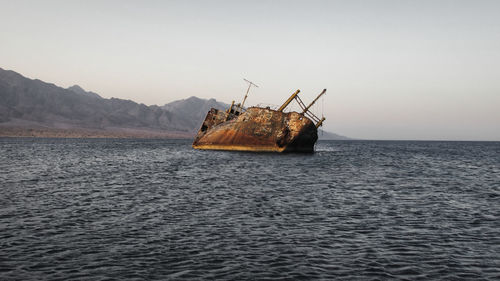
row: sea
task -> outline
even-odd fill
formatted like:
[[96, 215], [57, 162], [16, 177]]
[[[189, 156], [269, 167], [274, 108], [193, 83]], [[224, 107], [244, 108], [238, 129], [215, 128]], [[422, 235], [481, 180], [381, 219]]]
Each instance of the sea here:
[[500, 142], [394, 141], [318, 141], [315, 154], [282, 154], [192, 150], [190, 140], [5, 138], [0, 139], [0, 280], [500, 280]]

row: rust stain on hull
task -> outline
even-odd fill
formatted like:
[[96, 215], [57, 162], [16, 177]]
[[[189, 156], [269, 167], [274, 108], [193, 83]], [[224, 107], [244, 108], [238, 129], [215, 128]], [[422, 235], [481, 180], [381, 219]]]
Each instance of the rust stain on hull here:
[[228, 150], [262, 152], [303, 152], [312, 153], [314, 150], [314, 145], [318, 138], [316, 125], [307, 117], [303, 114], [295, 112], [283, 112], [279, 110], [273, 110], [269, 108], [251, 107], [243, 112], [238, 112], [231, 107], [227, 112], [211, 109], [208, 113], [192, 145], [194, 149], [215, 150]]

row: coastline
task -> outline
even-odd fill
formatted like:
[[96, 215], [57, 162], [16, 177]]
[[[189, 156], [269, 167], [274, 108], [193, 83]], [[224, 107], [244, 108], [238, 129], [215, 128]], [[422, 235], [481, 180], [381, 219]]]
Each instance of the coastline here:
[[85, 128], [44, 128], [24, 127], [0, 126], [0, 137], [24, 137], [47, 138], [137, 138], [154, 139], [158, 138], [173, 139], [190, 139], [194, 137], [194, 134], [189, 132], [171, 131], [152, 130], [132, 128], [95, 129]]

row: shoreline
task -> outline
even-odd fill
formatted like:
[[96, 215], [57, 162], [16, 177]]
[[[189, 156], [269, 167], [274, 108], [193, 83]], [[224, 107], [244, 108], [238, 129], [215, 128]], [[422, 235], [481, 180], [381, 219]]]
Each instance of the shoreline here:
[[119, 128], [107, 130], [103, 130], [82, 128], [71, 128], [67, 129], [55, 128], [41, 128], [19, 127], [8, 127], [0, 126], [0, 137], [18, 137], [41, 138], [120, 138], [132, 138], [155, 139], [190, 139], [194, 138], [194, 134], [188, 132], [166, 131], [147, 130], [131, 128]]

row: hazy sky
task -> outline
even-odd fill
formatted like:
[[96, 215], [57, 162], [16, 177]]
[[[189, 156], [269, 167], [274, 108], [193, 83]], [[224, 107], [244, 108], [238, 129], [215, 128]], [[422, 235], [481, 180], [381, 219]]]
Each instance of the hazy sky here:
[[328, 89], [326, 97], [314, 109], [316, 113], [326, 115], [325, 130], [362, 139], [500, 140], [500, 1], [405, 1], [401, 0], [387, 1], [180, 1], [44, 1], [0, 0], [0, 67], [65, 87], [77, 84], [106, 98], [113, 97], [128, 99], [147, 104], [162, 104], [192, 96], [215, 99], [228, 103], [233, 100], [242, 101], [246, 88], [245, 77], [261, 86], [252, 90], [246, 104], [251, 105], [262, 103], [280, 105], [295, 89], [301, 89], [304, 102], [311, 101], [324, 88]]

